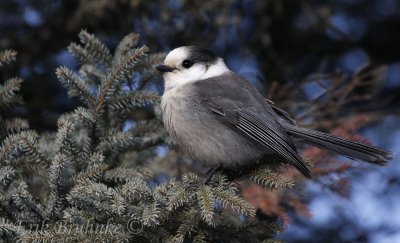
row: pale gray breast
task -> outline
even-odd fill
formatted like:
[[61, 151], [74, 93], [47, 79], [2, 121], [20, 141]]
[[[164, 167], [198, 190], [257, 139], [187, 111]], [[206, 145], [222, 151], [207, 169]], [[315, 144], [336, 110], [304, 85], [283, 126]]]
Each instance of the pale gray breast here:
[[193, 84], [186, 84], [186, 85], [174, 88], [165, 92], [161, 102], [164, 124], [170, 135], [184, 151], [194, 158], [209, 163], [239, 163], [260, 157], [264, 153], [263, 148], [243, 136], [220, 122], [215, 115], [206, 110], [200, 103], [196, 101], [196, 94], [193, 93]]

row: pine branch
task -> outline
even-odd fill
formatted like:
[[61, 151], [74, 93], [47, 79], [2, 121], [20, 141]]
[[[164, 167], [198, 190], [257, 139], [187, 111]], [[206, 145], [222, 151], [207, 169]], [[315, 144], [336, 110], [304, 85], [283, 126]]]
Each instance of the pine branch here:
[[71, 120], [66, 117], [61, 117], [58, 121], [58, 125], [59, 129], [57, 133], [55, 143], [56, 149], [60, 154], [64, 154], [68, 159], [68, 160], [72, 162], [74, 167], [73, 166], [74, 171], [79, 171], [84, 162], [83, 163], [83, 159], [85, 159], [88, 152], [86, 146], [82, 147], [78, 146], [77, 142], [75, 137], [77, 132], [75, 127]]
[[13, 223], [4, 218], [0, 218], [0, 235], [5, 235], [9, 237], [9, 239], [15, 239], [15, 237], [19, 237], [18, 236], [27, 232], [22, 226], [17, 224], [13, 224]]
[[136, 92], [134, 93], [125, 95], [121, 95], [114, 98], [110, 101], [110, 108], [117, 112], [122, 112], [126, 113], [138, 108], [139, 107], [141, 107], [160, 102], [160, 96], [154, 94], [142, 92]]
[[285, 177], [280, 173], [267, 168], [263, 168], [261, 169], [257, 169], [253, 171], [250, 175], [250, 179], [254, 181], [258, 184], [262, 186], [273, 190], [277, 190], [287, 188], [293, 187], [294, 186], [294, 182]]
[[95, 121], [94, 115], [91, 109], [84, 108], [82, 107], [78, 107], [74, 112], [72, 115], [73, 119], [77, 122], [77, 121], [81, 122], [84, 127], [91, 126]]
[[95, 103], [95, 98], [92, 94], [89, 86], [86, 81], [82, 79], [72, 71], [66, 67], [61, 67], [56, 69], [56, 74], [58, 78], [63, 85], [69, 89], [68, 94], [72, 97], [76, 96], [77, 97], [78, 97], [85, 103], [90, 107], [94, 107]]
[[[103, 68], [100, 69], [94, 65], [86, 64], [79, 69], [79, 76], [86, 81], [89, 86], [92, 87], [97, 87], [101, 82], [103, 80], [106, 78], [106, 73], [107, 69], [103, 69]], [[90, 90], [93, 92], [93, 95], [97, 96], [97, 89]]]
[[139, 202], [144, 200], [146, 201], [153, 198], [152, 192], [145, 181], [139, 178], [136, 178], [132, 180], [123, 185], [119, 192], [120, 194], [124, 196], [127, 202], [131, 203], [136, 205]]
[[114, 169], [110, 170], [109, 170], [105, 173], [104, 178], [106, 181], [118, 183], [123, 182], [127, 182], [135, 179], [136, 178], [148, 179], [153, 178], [154, 174], [149, 168], [137, 166], [133, 168], [118, 167]]
[[83, 210], [79, 209], [76, 207], [70, 206], [64, 210], [63, 219], [67, 221], [68, 223], [73, 224], [79, 225], [90, 224], [93, 220], [94, 222], [95, 218], [90, 212]]
[[140, 35], [136, 33], [130, 33], [121, 40], [118, 45], [115, 51], [114, 56], [112, 61], [113, 65], [114, 66], [118, 65], [123, 59], [123, 57], [127, 55], [130, 50], [134, 49], [138, 42], [140, 37]]
[[109, 154], [116, 154], [125, 151], [129, 149], [133, 149], [138, 150], [146, 148], [150, 146], [153, 146], [162, 142], [164, 138], [165, 134], [161, 133], [148, 134], [144, 137], [136, 137], [133, 132], [120, 132], [112, 134], [105, 137], [101, 138], [100, 142], [97, 148], [101, 152]]
[[85, 50], [85, 48], [80, 45], [76, 43], [71, 43], [67, 48], [68, 50], [80, 63], [85, 64], [92, 63], [92, 61], [93, 57]]
[[202, 218], [207, 224], [214, 225], [214, 220], [213, 222], [214, 214], [214, 199], [215, 201], [214, 195], [212, 190], [209, 186], [203, 185], [203, 187], [202, 185], [198, 191], [197, 189], [196, 195], [199, 201], [200, 211], [201, 216]]
[[56, 137], [56, 133], [46, 132], [41, 134], [37, 142], [38, 148], [39, 148], [41, 153], [45, 158], [49, 158], [49, 165], [51, 164], [50, 159], [51, 158], [53, 158], [56, 154], [57, 152], [54, 146], [55, 139]]
[[44, 166], [49, 166], [50, 162], [41, 152], [37, 145], [37, 140], [38, 136], [36, 132], [27, 130], [29, 131], [23, 131], [17, 134], [11, 135], [4, 140], [2, 145], [0, 148], [0, 163], [5, 164], [11, 164], [13, 160], [20, 156], [24, 155], [31, 161]]
[[9, 194], [11, 195], [12, 200], [15, 204], [18, 207], [23, 210], [25, 209], [30, 211], [33, 212], [41, 221], [44, 217], [44, 212], [42, 206], [36, 203], [31, 195], [27, 190], [28, 187], [25, 181], [19, 181], [17, 185], [17, 183], [13, 183], [9, 190]]
[[154, 226], [159, 224], [159, 221], [158, 221], [161, 209], [160, 209], [158, 204], [156, 203], [150, 203], [144, 207], [142, 218], [143, 225], [148, 226]]
[[134, 66], [132, 70], [133, 71], [139, 72], [143, 74], [145, 70], [152, 69], [155, 73], [156, 71], [154, 67], [154, 66], [163, 62], [166, 56], [166, 53], [153, 53], [144, 58], [138, 65]]
[[0, 167], [0, 185], [4, 187], [4, 188], [8, 186], [13, 180], [16, 176], [16, 171], [10, 166], [4, 166]]
[[57, 154], [53, 160], [49, 170], [48, 180], [48, 184], [50, 188], [49, 199], [47, 203], [46, 214], [48, 218], [57, 219], [61, 217], [62, 210], [66, 207], [65, 200], [65, 194], [63, 191], [67, 185], [67, 182], [70, 176], [67, 171], [68, 163], [70, 163], [64, 154]]
[[197, 232], [197, 235], [193, 238], [193, 242], [196, 243], [207, 243], [210, 241], [207, 241], [206, 236], [204, 232]]
[[178, 208], [188, 204], [192, 201], [195, 195], [195, 192], [194, 192], [187, 187], [181, 186], [183, 185], [177, 183], [172, 189], [169, 193], [171, 194], [169, 198], [169, 201], [167, 205], [167, 210], [172, 211], [178, 209]]
[[13, 50], [7, 49], [9, 50], [6, 50], [0, 51], [0, 67], [4, 66], [4, 64], [7, 64], [12, 62], [16, 60], [16, 58], [17, 52]]
[[198, 214], [195, 210], [191, 210], [182, 215], [183, 220], [176, 232], [175, 236], [170, 240], [173, 242], [183, 242], [190, 237], [192, 233], [197, 231], [198, 229], [198, 219], [197, 221]]
[[122, 211], [126, 209], [124, 207], [125, 203], [114, 204], [124, 199], [118, 196], [123, 194], [117, 194], [116, 190], [101, 183], [97, 183], [87, 179], [79, 181], [70, 191], [67, 197], [68, 202], [73, 206], [94, 212], [105, 218], [109, 218], [110, 216], [115, 215], [116, 211]]
[[178, 183], [174, 182], [170, 181], [172, 182], [165, 183], [157, 186], [154, 190], [153, 196], [155, 201], [159, 202], [159, 203], [164, 205], [168, 205], [169, 199], [168, 197], [170, 192], [172, 191], [177, 184]]
[[79, 149], [78, 157], [80, 162], [81, 168], [85, 168], [85, 167], [94, 147], [97, 145], [96, 127], [95, 118], [93, 114], [93, 110], [84, 108], [79, 106], [73, 113], [70, 120], [74, 123], [75, 131], [76, 131], [75, 140], [76, 145]]
[[44, 157], [37, 145], [37, 141], [38, 137], [37, 133], [32, 131], [24, 131], [20, 133], [19, 134], [19, 140], [20, 144], [19, 144], [21, 152], [22, 152], [31, 160], [39, 164], [45, 165], [47, 167], [50, 163], [48, 159]]
[[99, 178], [105, 173], [108, 168], [108, 165], [104, 163], [104, 156], [98, 153], [94, 153], [90, 156], [89, 161], [87, 167], [83, 170], [78, 173], [73, 181], [78, 181], [90, 179], [91, 180], [95, 180]]
[[21, 78], [17, 77], [16, 78], [12, 78], [6, 81], [2, 87], [0, 84], [0, 105], [4, 106], [3, 108], [9, 107], [10, 106], [14, 104], [18, 104], [22, 103], [21, 99], [17, 94], [16, 96], [16, 92], [20, 90], [21, 84], [23, 81]]
[[229, 205], [233, 210], [237, 212], [245, 215], [254, 216], [255, 214], [255, 210], [253, 206], [251, 205], [246, 201], [237, 195], [236, 191], [237, 189], [232, 184], [228, 183], [227, 178], [223, 176], [219, 178], [218, 182], [218, 186], [214, 187], [212, 187], [213, 191], [214, 196], [215, 195], [216, 199], [222, 202], [224, 208], [225, 208]]
[[119, 194], [118, 191], [113, 196], [111, 199], [111, 212], [114, 214], [120, 216], [118, 217], [122, 217], [127, 214], [125, 213], [128, 211], [127, 206], [128, 206], [123, 195]]
[[129, 52], [122, 60], [118, 65], [112, 68], [106, 79], [102, 82], [98, 92], [99, 94], [95, 108], [95, 114], [97, 114], [101, 111], [105, 104], [109, 103], [112, 96], [121, 83], [125, 78], [131, 68], [148, 52], [148, 47], [144, 46], [140, 48]]
[[25, 130], [29, 129], [29, 124], [27, 120], [19, 118], [13, 118], [11, 119], [6, 119], [4, 122], [4, 126], [7, 134], [13, 133], [17, 133], [23, 130]]
[[89, 34], [86, 30], [82, 30], [79, 34], [80, 41], [85, 45], [83, 47], [73, 42], [68, 48], [68, 49], [81, 63], [86, 64], [96, 64], [98, 63], [110, 67], [112, 58], [111, 52], [108, 49], [103, 43], [92, 34]]
[[79, 33], [79, 37], [82, 43], [85, 44], [85, 49], [90, 53], [93, 55], [95, 60], [99, 60], [104, 64], [110, 64], [112, 57], [111, 53], [108, 49], [95, 35], [91, 34], [90, 34], [84, 30], [83, 30]]

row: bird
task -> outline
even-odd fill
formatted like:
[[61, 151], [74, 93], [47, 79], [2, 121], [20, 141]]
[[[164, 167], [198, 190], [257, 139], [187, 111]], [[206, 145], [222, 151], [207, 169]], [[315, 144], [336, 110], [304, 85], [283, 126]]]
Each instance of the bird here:
[[383, 165], [394, 156], [392, 153], [379, 148], [348, 140], [322, 132], [297, 125], [287, 112], [279, 108], [271, 101], [267, 99], [246, 79], [228, 68], [223, 59], [207, 49], [196, 46], [182, 46], [172, 50], [167, 54], [163, 63], [154, 68], [163, 73], [164, 85], [164, 92], [161, 98], [161, 109], [163, 123], [168, 133], [181, 149], [193, 159], [212, 166], [208, 172], [207, 181], [220, 167], [243, 166], [269, 156], [278, 156], [283, 159], [284, 163], [294, 167], [306, 177], [311, 178], [311, 173], [296, 147], [297, 142], [304, 143], [334, 152], [352, 159]]

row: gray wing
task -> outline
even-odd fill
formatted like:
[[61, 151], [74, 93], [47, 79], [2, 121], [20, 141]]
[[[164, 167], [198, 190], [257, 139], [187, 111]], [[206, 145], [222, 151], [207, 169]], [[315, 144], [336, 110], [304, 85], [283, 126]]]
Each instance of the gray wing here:
[[271, 105], [271, 107], [277, 115], [278, 115], [287, 122], [293, 125], [296, 125], [296, 121], [290, 117], [289, 113], [288, 113], [285, 111], [274, 105], [276, 104], [272, 101], [267, 99], [264, 99], [268, 102], [267, 103]]
[[195, 88], [194, 94], [196, 101], [202, 103], [202, 106], [209, 110], [213, 114], [223, 123], [242, 134], [246, 137], [262, 145], [278, 154], [287, 160], [287, 162], [297, 168], [301, 173], [307, 177], [312, 177], [310, 172], [297, 152], [293, 142], [283, 128], [277, 121], [278, 116], [267, 101], [262, 96], [248, 81], [233, 73], [223, 75], [201, 81], [193, 84]]

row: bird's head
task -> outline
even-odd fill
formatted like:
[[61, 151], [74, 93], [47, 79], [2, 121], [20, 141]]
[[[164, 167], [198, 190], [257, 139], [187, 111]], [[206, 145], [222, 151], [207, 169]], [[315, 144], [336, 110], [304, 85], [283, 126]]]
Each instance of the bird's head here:
[[164, 73], [165, 86], [166, 90], [191, 82], [209, 78], [221, 75], [229, 71], [222, 58], [220, 58], [210, 51], [196, 46], [183, 46], [170, 51], [165, 59], [164, 64], [156, 67], [157, 70]]

